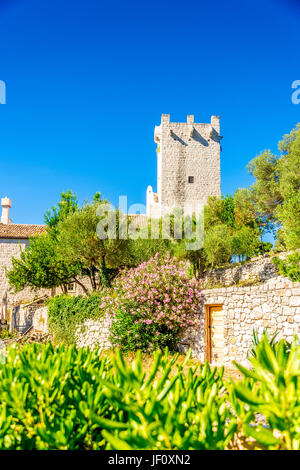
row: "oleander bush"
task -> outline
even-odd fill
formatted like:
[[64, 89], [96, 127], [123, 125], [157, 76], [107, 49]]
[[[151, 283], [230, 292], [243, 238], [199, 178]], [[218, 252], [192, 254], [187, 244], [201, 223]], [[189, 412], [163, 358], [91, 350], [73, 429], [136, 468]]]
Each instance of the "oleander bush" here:
[[163, 256], [156, 254], [153, 258], [134, 269], [130, 269], [117, 279], [113, 290], [104, 298], [101, 307], [107, 313], [113, 315], [111, 343], [125, 351], [130, 351], [140, 349], [147, 351], [159, 348], [163, 349], [167, 346], [171, 349], [175, 349], [179, 328], [196, 325], [199, 320], [198, 310], [202, 295], [199, 282], [193, 279], [189, 279], [185, 269], [176, 259], [169, 256]]
[[199, 322], [198, 308], [202, 295], [198, 281], [188, 277], [185, 267], [178, 261], [168, 255], [164, 256], [157, 253], [154, 257], [135, 268], [125, 271], [117, 277], [112, 287], [107, 289], [101, 293], [95, 292], [86, 297], [62, 295], [47, 300], [49, 329], [58, 343], [75, 344], [75, 333], [78, 325], [90, 318], [98, 318], [104, 315], [111, 315], [113, 319], [111, 330], [111, 343], [125, 352], [139, 350], [150, 351], [167, 347], [171, 350], [176, 350], [178, 331], [183, 327], [195, 325]]

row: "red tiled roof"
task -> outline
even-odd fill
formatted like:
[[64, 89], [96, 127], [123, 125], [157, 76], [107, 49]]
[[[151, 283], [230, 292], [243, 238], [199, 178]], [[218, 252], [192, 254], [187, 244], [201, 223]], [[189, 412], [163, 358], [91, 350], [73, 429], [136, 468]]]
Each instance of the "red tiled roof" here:
[[27, 239], [35, 235], [39, 235], [45, 233], [47, 228], [45, 225], [18, 224], [4, 224], [0, 223], [0, 239]]
[[[42, 234], [46, 232], [47, 226], [45, 225], [20, 224], [4, 224], [0, 223], [0, 239], [28, 239], [33, 236]], [[135, 226], [140, 228], [147, 226], [147, 216], [143, 214], [128, 214], [129, 219], [133, 221]]]

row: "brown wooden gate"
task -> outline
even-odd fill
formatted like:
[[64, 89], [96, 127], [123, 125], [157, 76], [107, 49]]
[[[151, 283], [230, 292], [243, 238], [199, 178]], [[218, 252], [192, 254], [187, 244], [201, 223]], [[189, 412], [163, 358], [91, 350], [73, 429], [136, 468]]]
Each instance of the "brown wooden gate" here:
[[223, 359], [224, 339], [224, 333], [223, 316], [222, 305], [207, 305], [205, 313], [205, 359], [209, 362], [217, 363], [221, 364]]

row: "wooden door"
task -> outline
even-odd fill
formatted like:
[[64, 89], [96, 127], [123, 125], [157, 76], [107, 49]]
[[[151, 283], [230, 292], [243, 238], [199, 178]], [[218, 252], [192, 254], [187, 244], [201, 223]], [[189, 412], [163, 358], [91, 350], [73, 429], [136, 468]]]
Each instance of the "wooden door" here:
[[224, 339], [223, 310], [221, 305], [207, 305], [206, 309], [205, 336], [205, 357], [208, 362], [216, 363], [221, 364], [223, 359]]

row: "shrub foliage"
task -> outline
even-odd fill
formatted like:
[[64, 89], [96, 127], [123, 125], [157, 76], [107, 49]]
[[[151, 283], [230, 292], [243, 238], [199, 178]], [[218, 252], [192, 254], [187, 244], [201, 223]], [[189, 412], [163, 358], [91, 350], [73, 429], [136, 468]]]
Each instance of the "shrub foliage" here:
[[[264, 334], [260, 341], [256, 342], [255, 351], [250, 360], [253, 366], [249, 369], [236, 364], [244, 378], [237, 382], [226, 382], [223, 377], [223, 369], [212, 368], [207, 364], [188, 367], [189, 355], [182, 364], [177, 359], [177, 355], [169, 357], [168, 351], [154, 351], [149, 368], [144, 369], [142, 353], [137, 353], [131, 365], [126, 361], [118, 349], [108, 358], [88, 349], [77, 349], [73, 346], [54, 348], [51, 344], [43, 345], [31, 344], [20, 347], [11, 346], [0, 364], [0, 449], [50, 449], [177, 450], [219, 450], [229, 448], [274, 449], [283, 450], [300, 450], [300, 345], [295, 341], [289, 346], [282, 340], [271, 343]], [[260, 413], [260, 423], [256, 420]]]
[[176, 355], [171, 361], [168, 354], [155, 353], [151, 369], [147, 374], [143, 369], [140, 354], [130, 367], [118, 352], [111, 359], [101, 358], [97, 352], [72, 347], [65, 349], [61, 347], [56, 350], [49, 344], [45, 346], [25, 345], [22, 350], [10, 348], [5, 365], [0, 365], [0, 449], [116, 449], [120, 450], [143, 449], [223, 449], [233, 436], [236, 424], [226, 403], [223, 392], [222, 370], [212, 369], [207, 365], [189, 371], [187, 376], [183, 373], [182, 365], [177, 365], [177, 371], [172, 375], [171, 370], [176, 361]]
[[294, 282], [299, 282], [300, 280], [300, 252], [296, 252], [292, 254], [287, 256], [286, 261], [285, 259], [281, 259], [277, 257], [272, 258], [272, 262], [276, 265], [278, 270], [280, 274], [290, 279]]
[[180, 328], [194, 325], [197, 321], [198, 306], [202, 296], [198, 282], [189, 278], [184, 270], [176, 260], [169, 257], [161, 257], [157, 254], [147, 262], [142, 263], [139, 267], [128, 271], [118, 278], [114, 290], [108, 296], [103, 298], [102, 309], [114, 316], [112, 330], [112, 343], [126, 351], [138, 349], [149, 350], [167, 346], [174, 348], [177, 334]]
[[71, 344], [75, 342], [74, 334], [75, 334], [77, 325], [81, 324], [87, 319], [101, 316], [100, 304], [102, 302], [100, 293], [95, 292], [86, 297], [80, 296], [72, 297], [67, 295], [63, 295], [52, 297], [47, 301], [48, 309], [48, 316], [49, 330], [55, 337], [56, 341]]
[[[244, 380], [233, 385], [234, 396], [232, 400], [235, 411], [242, 425], [243, 434], [251, 437], [269, 449], [294, 450], [300, 450], [300, 346], [296, 338], [291, 345], [282, 339], [276, 342], [269, 340], [268, 335], [264, 334], [261, 340], [256, 346], [255, 353], [250, 359], [252, 368], [248, 369], [236, 363], [237, 368], [244, 374]], [[257, 413], [261, 414], [267, 424], [259, 424], [255, 427], [251, 426]]]

